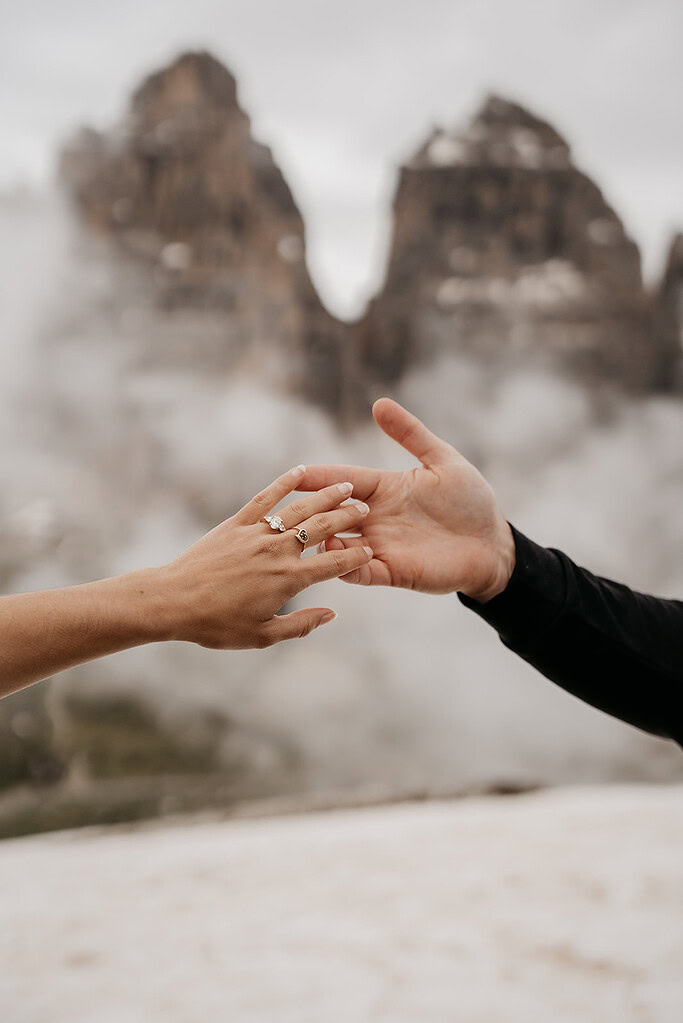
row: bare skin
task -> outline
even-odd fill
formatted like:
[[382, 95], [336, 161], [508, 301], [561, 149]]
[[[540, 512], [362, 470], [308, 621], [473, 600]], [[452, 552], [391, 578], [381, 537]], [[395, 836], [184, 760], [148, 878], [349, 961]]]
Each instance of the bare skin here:
[[368, 563], [372, 553], [366, 544], [319, 554], [302, 560], [303, 548], [292, 527], [305, 526], [313, 545], [339, 532], [358, 528], [369, 510], [365, 503], [342, 505], [352, 493], [352, 484], [341, 479], [309, 496], [297, 499], [279, 513], [288, 530], [275, 532], [260, 520], [293, 490], [304, 476], [303, 465], [281, 476], [233, 516], [220, 524], [169, 564], [78, 586], [0, 598], [0, 696], [92, 659], [151, 642], [181, 640], [217, 649], [263, 648], [286, 639], [300, 638], [337, 617], [331, 608], [313, 607], [278, 616], [279, 609], [307, 586], [346, 574]]
[[373, 416], [380, 427], [421, 462], [421, 466], [405, 471], [384, 471], [358, 466], [321, 465], [308, 467], [297, 489], [314, 490], [341, 480], [353, 481], [355, 496], [371, 503], [371, 511], [363, 523], [361, 537], [336, 537], [325, 541], [325, 549], [340, 551], [369, 545], [374, 553], [371, 560], [343, 577], [343, 582], [401, 587], [436, 594], [458, 591], [484, 603], [505, 589], [515, 565], [515, 547], [511, 529], [498, 508], [493, 491], [477, 469], [445, 441], [430, 432], [421, 421], [388, 397], [380, 399], [373, 406]]

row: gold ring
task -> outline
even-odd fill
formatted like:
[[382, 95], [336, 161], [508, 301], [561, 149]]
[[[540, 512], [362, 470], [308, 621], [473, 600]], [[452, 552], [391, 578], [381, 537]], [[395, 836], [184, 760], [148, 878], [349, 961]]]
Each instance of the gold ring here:
[[305, 547], [309, 539], [309, 535], [306, 529], [302, 527], [300, 527], [295, 534], [297, 538], [302, 544]]

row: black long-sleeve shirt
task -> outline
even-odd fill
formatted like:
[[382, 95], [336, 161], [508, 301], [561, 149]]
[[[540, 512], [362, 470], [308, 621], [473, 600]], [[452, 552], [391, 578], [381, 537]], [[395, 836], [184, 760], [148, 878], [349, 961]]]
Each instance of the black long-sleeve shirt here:
[[506, 590], [483, 605], [460, 594], [460, 600], [496, 629], [503, 643], [547, 677], [576, 696], [610, 714], [653, 734], [672, 739], [683, 746], [683, 601], [658, 598], [636, 592], [621, 584], [595, 575], [576, 565], [559, 550], [542, 548], [512, 527], [516, 548], [516, 565]]

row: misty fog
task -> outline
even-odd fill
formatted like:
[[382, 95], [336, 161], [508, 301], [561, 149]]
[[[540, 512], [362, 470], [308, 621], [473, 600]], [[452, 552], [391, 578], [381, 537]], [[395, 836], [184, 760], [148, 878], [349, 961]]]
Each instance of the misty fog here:
[[[5, 592], [65, 585], [169, 560], [278, 474], [297, 462], [337, 461], [394, 467], [411, 461], [369, 422], [343, 434], [320, 412], [270, 388], [258, 375], [219, 377], [198, 365], [189, 375], [155, 357], [154, 333], [169, 327], [140, 291], [139, 302], [123, 307], [106, 244], [83, 235], [58, 198], [16, 194], [0, 205], [1, 351], [0, 412], [2, 464], [0, 578]], [[574, 779], [665, 778], [682, 775], [677, 750], [617, 722], [564, 694], [503, 648], [493, 631], [460, 605], [458, 599], [352, 587], [336, 582], [301, 597], [298, 605], [327, 603], [339, 611], [339, 620], [305, 640], [263, 652], [223, 653], [177, 644], [144, 647], [65, 673], [43, 689], [56, 718], [65, 692], [126, 692], [149, 699], [178, 730], [191, 729], [195, 710], [218, 707], [232, 723], [220, 752], [226, 764], [245, 761], [263, 789], [445, 790], [510, 781], [528, 784]], [[453, 359], [412, 373], [394, 394], [480, 467], [497, 490], [504, 513], [518, 528], [600, 573], [667, 597], [683, 594], [682, 543], [683, 466], [680, 460], [683, 406], [674, 400], [606, 398], [597, 403], [572, 383], [535, 373], [496, 376], [495, 370]]]

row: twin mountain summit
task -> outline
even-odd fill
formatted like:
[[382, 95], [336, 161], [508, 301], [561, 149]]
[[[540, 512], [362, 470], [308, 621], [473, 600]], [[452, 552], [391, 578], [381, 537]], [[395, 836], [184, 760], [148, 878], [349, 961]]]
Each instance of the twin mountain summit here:
[[643, 285], [639, 250], [596, 184], [574, 165], [569, 145], [553, 127], [515, 103], [493, 95], [461, 131], [436, 130], [400, 169], [393, 207], [393, 231], [384, 283], [359, 320], [351, 324], [337, 319], [324, 308], [306, 268], [304, 223], [291, 192], [268, 147], [253, 138], [249, 119], [238, 103], [235, 79], [215, 57], [203, 52], [185, 54], [140, 84], [121, 123], [107, 133], [84, 129], [61, 153], [60, 175], [90, 236], [102, 245], [124, 299], [156, 312], [145, 340], [154, 357], [219, 373], [256, 369], [277, 386], [315, 401], [341, 420], [365, 413], [369, 396], [397, 382], [408, 371], [446, 354], [487, 363], [502, 371], [529, 364], [577, 379], [589, 390], [640, 394], [681, 390], [681, 343], [683, 296], [683, 235], [673, 237], [662, 281], [652, 290]]

